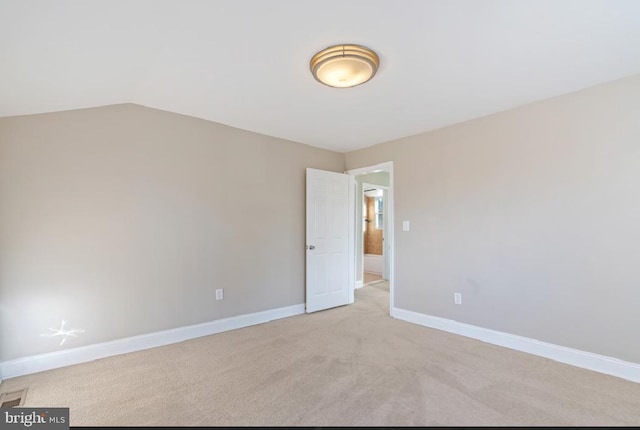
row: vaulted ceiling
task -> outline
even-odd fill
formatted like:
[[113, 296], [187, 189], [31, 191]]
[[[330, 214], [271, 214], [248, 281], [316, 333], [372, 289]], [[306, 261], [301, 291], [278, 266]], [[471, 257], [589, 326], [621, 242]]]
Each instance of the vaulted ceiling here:
[[[12, 116], [124, 103], [134, 103], [202, 118], [248, 130], [343, 152], [441, 127], [634, 74], [640, 73], [640, 0], [126, 0], [0, 0], [0, 116]], [[377, 76], [367, 84], [349, 89], [335, 89], [318, 84], [309, 72], [309, 60], [316, 51], [339, 42], [367, 45], [378, 53], [382, 62]]]

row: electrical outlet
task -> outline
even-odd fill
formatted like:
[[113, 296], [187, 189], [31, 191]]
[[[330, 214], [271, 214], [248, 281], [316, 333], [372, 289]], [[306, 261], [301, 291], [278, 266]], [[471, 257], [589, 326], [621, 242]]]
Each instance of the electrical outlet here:
[[462, 297], [461, 293], [454, 293], [454, 304], [458, 305], [462, 304]]
[[223, 289], [216, 289], [216, 300], [223, 300]]

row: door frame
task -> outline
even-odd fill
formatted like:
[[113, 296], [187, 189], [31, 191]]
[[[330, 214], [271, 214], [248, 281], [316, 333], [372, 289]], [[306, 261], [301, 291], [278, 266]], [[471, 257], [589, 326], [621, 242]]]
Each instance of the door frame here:
[[[384, 266], [388, 265], [386, 262], [389, 252], [384, 250], [387, 248], [388, 239], [387, 237], [389, 225], [388, 220], [388, 210], [387, 206], [389, 186], [385, 186], [364, 182], [362, 184], [362, 192], [360, 198], [364, 199], [365, 188], [373, 188], [383, 190], [383, 206], [384, 204], [383, 213], [383, 242], [382, 253], [383, 259], [383, 270], [382, 275], [384, 279], [385, 271], [388, 279], [389, 273], [389, 268]], [[361, 242], [363, 254], [364, 256], [364, 233]], [[364, 282], [364, 263], [362, 266], [362, 278]], [[356, 251], [356, 259], [358, 255]], [[360, 285], [361, 288], [364, 285]]]
[[[390, 289], [389, 296], [389, 314], [393, 317], [394, 310], [395, 280], [395, 243], [394, 239], [395, 235], [394, 210], [394, 180], [393, 161], [390, 161], [370, 166], [348, 170], [344, 173], [354, 177], [355, 183], [355, 177], [363, 174], [379, 172], [383, 171], [389, 173], [388, 202], [385, 202], [388, 211], [387, 220], [388, 231], [386, 236], [389, 241], [388, 250], [389, 248], [389, 285]], [[354, 260], [353, 269], [353, 281], [351, 291], [355, 290], [356, 277], [355, 268], [356, 248], [354, 245], [352, 255]], [[355, 243], [356, 232], [356, 228], [361, 228], [361, 219], [359, 224], [355, 214], [353, 218], [353, 226], [352, 233]], [[353, 211], [357, 214], [357, 211]]]

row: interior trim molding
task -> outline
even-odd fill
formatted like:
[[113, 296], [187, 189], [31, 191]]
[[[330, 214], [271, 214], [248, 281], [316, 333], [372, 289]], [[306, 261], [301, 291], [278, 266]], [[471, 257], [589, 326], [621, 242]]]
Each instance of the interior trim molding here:
[[0, 380], [82, 363], [108, 357], [176, 343], [191, 339], [223, 332], [246, 327], [305, 313], [305, 304], [294, 305], [226, 318], [204, 323], [156, 332], [80, 347], [0, 362]]
[[551, 359], [563, 363], [622, 378], [633, 382], [640, 383], [640, 364], [621, 360], [611, 357], [574, 349], [545, 342], [534, 339], [463, 323], [453, 320], [437, 317], [395, 307], [390, 314], [394, 317], [412, 323], [456, 334], [527, 353]]
[[364, 286], [363, 284], [363, 280], [359, 280], [355, 282], [355, 289], [358, 289], [363, 287]]
[[[368, 173], [373, 173], [376, 171], [383, 171], [389, 173], [389, 183], [387, 191], [387, 201], [385, 205], [388, 211], [385, 216], [387, 226], [393, 226], [395, 221], [394, 198], [394, 161], [388, 161], [374, 165], [351, 169], [344, 172], [352, 176], [355, 176]], [[385, 241], [388, 239], [387, 248], [389, 251], [389, 266], [387, 272], [389, 284], [389, 307], [391, 315], [394, 308], [395, 292], [395, 234], [393, 228], [387, 228], [388, 232]], [[360, 225], [358, 220], [355, 225]], [[363, 281], [364, 279], [363, 270], [362, 273]]]

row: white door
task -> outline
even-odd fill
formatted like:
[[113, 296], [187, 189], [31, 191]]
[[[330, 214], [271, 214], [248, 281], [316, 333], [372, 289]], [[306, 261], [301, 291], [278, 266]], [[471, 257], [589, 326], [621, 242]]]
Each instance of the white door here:
[[351, 182], [349, 175], [308, 168], [306, 182], [306, 312], [308, 313], [352, 303], [353, 276], [354, 270], [350, 268], [352, 261], [350, 250], [352, 243], [350, 231], [353, 201]]

